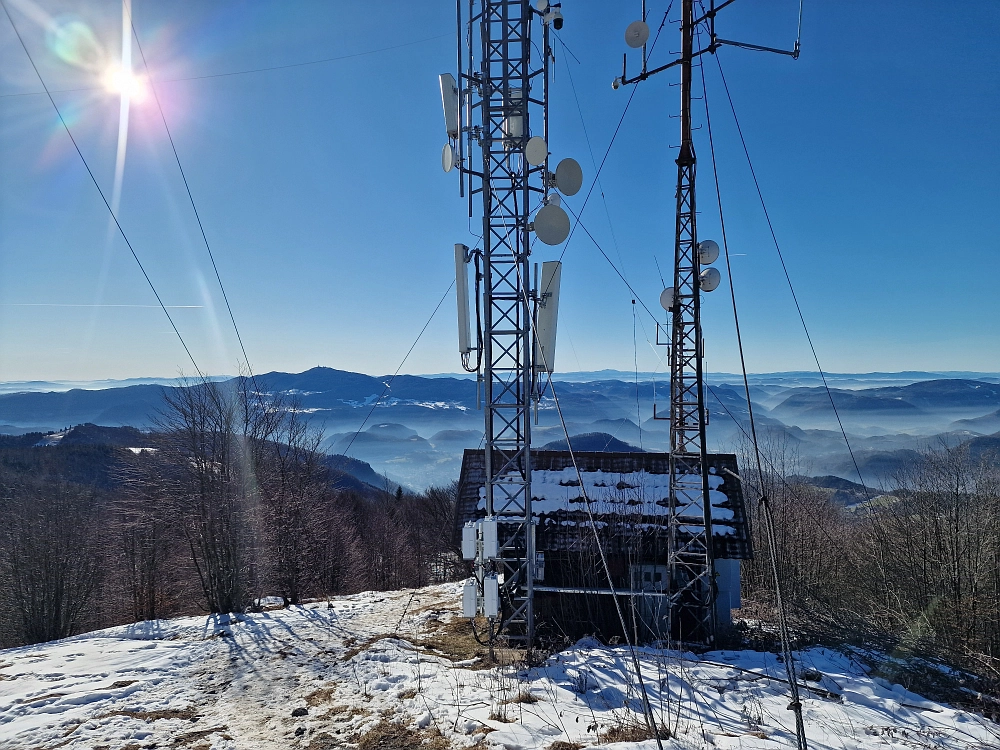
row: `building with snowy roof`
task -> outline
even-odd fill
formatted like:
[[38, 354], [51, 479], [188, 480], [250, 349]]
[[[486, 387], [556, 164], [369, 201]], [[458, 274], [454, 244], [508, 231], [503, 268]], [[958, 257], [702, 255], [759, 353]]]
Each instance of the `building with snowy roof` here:
[[[670, 457], [668, 453], [581, 452], [532, 450], [531, 496], [535, 530], [536, 567], [534, 603], [538, 636], [552, 640], [571, 639], [594, 633], [608, 641], [622, 635], [619, 607], [633, 638], [640, 643], [670, 637], [683, 639], [684, 623], [673, 622], [679, 632], [665, 633], [668, 581], [667, 553], [670, 543]], [[717, 621], [721, 624], [731, 623], [731, 610], [740, 607], [740, 560], [752, 558], [752, 544], [735, 454], [712, 454], [708, 456]], [[459, 483], [457, 505], [457, 534], [465, 523], [486, 517], [485, 451], [465, 450]], [[677, 512], [679, 536], [704, 526], [701, 474], [692, 475], [691, 491], [679, 491]], [[606, 556], [612, 586], [600, 560], [595, 532]], [[591, 501], [589, 511], [583, 494]], [[618, 609], [612, 592], [618, 595]]]

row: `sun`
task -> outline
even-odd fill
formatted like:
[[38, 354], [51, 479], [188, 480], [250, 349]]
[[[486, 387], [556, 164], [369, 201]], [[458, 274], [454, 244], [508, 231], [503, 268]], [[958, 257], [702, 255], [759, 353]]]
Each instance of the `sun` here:
[[107, 69], [102, 78], [103, 83], [107, 91], [123, 96], [127, 96], [131, 101], [142, 102], [148, 95], [148, 84], [146, 79], [120, 67], [114, 66]]

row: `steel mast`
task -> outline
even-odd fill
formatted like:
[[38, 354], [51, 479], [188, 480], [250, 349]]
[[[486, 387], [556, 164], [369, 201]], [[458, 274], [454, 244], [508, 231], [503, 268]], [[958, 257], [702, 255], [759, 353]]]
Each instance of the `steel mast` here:
[[[799, 38], [791, 51], [718, 38], [715, 25], [717, 13], [734, 1], [726, 0], [719, 5], [713, 0], [699, 18], [694, 15], [694, 0], [682, 0], [681, 56], [654, 69], [647, 69], [646, 44], [650, 33], [644, 18], [629, 25], [624, 38], [630, 47], [643, 49], [643, 64], [641, 73], [629, 79], [624, 60], [622, 75], [614, 80], [613, 88], [636, 83], [677, 65], [681, 72], [681, 141], [677, 164], [676, 210], [673, 287], [665, 290], [660, 300], [671, 316], [670, 458], [669, 537], [667, 559], [669, 570], [669, 635], [682, 641], [712, 643], [715, 637], [716, 622], [712, 514], [706, 434], [708, 415], [705, 404], [703, 363], [704, 343], [701, 327], [701, 291], [714, 291], [721, 279], [715, 268], [703, 268], [718, 258], [719, 247], [714, 241], [698, 242], [695, 182], [697, 162], [692, 134], [692, 71], [695, 59], [724, 45], [799, 57]], [[696, 28], [705, 23], [709, 44], [695, 49]], [[798, 28], [801, 33], [801, 3]]]
[[[556, 183], [548, 168], [548, 77], [551, 58], [550, 27], [562, 28], [561, 6], [541, 0], [532, 7], [528, 0], [468, 0], [463, 23], [463, 0], [458, 0], [459, 64], [461, 71], [454, 94], [458, 105], [458, 127], [449, 126], [449, 144], [445, 146], [445, 170], [458, 166], [463, 192], [467, 190], [469, 217], [473, 216], [476, 195], [482, 202], [482, 247], [466, 253], [466, 264], [474, 256], [483, 264], [477, 287], [482, 286], [481, 344], [467, 346], [462, 356], [476, 349], [481, 361], [485, 416], [485, 518], [476, 531], [476, 568], [479, 591], [478, 612], [490, 618], [491, 642], [498, 637], [531, 649], [534, 642], [534, 600], [535, 556], [531, 496], [530, 410], [532, 397], [537, 398], [536, 374], [551, 369], [551, 362], [532, 362], [539, 355], [532, 324], [534, 311], [547, 295], [530, 288], [529, 263], [533, 230], [545, 244], [560, 244], [568, 234], [569, 220], [549, 191]], [[531, 42], [534, 21], [541, 22], [541, 44]], [[446, 76], [442, 76], [445, 117], [449, 120]], [[481, 162], [473, 156], [478, 148]]]
[[[531, 125], [528, 102], [534, 77], [528, 65], [531, 58], [531, 7], [523, 0], [483, 0], [480, 18], [481, 72], [470, 71], [468, 82], [480, 95], [482, 172], [484, 288], [484, 344], [486, 516], [496, 518], [499, 554], [496, 570], [500, 593], [500, 614], [495, 630], [531, 645], [534, 639], [534, 553], [531, 506], [530, 412], [531, 374], [531, 337], [528, 294], [530, 240], [528, 222], [532, 193], [529, 183], [531, 168], [521, 154]], [[538, 88], [544, 88], [547, 82], [543, 71]]]
[[681, 640], [712, 642], [715, 634], [714, 573], [703, 373], [704, 347], [701, 326], [700, 262], [696, 224], [696, 155], [693, 141], [691, 108], [694, 26], [693, 0], [682, 0], [681, 49], [681, 143], [677, 161], [676, 213], [674, 258], [674, 295], [670, 356], [671, 378], [670, 401], [670, 535], [668, 558], [671, 598], [670, 633]]
[[[681, 140], [677, 163], [673, 287], [665, 290], [661, 299], [672, 320], [669, 357], [671, 372], [670, 403], [670, 485], [666, 561], [668, 569], [667, 591], [669, 595], [665, 635], [686, 642], [713, 643], [715, 634], [715, 582], [706, 430], [707, 416], [704, 397], [703, 366], [704, 345], [701, 329], [701, 291], [716, 288], [702, 279], [702, 260], [697, 237], [696, 188], [696, 156], [692, 133], [692, 69], [695, 58], [715, 47], [694, 50], [695, 26], [706, 18], [695, 19], [694, 0], [682, 0], [681, 56], [654, 70], [646, 70], [646, 49], [649, 31], [644, 19], [631, 24], [626, 32], [626, 43], [633, 48], [643, 47], [643, 71], [629, 80], [623, 63], [622, 76], [614, 81], [614, 86], [636, 83], [668, 68], [680, 67], [680, 130]], [[709, 264], [716, 258], [709, 253], [704, 260]], [[712, 268], [713, 280], [717, 286], [718, 273]]]

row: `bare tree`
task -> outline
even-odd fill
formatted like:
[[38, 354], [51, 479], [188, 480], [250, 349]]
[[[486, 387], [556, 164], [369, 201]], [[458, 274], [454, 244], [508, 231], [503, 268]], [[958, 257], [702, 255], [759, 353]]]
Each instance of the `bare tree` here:
[[17, 623], [19, 641], [26, 643], [37, 643], [66, 637], [79, 631], [84, 623], [100, 581], [101, 546], [97, 516], [100, 504], [95, 494], [66, 484], [49, 482], [44, 484], [18, 483], [6, 484], [0, 489], [1, 515], [3, 519], [3, 558], [9, 583], [9, 594]]
[[184, 580], [193, 571], [184, 563], [183, 535], [173, 510], [173, 492], [179, 485], [177, 470], [158, 450], [148, 450], [126, 457], [120, 473], [123, 488], [114, 503], [109, 540], [126, 611], [132, 621], [150, 620], [173, 615], [185, 610], [182, 598], [188, 587]]
[[163, 434], [160, 446], [166, 460], [176, 469], [167, 500], [181, 525], [207, 608], [212, 612], [242, 611], [249, 601], [252, 566], [248, 553], [251, 540], [249, 510], [255, 488], [254, 455], [248, 433], [254, 432], [256, 427], [239, 390], [235, 392], [207, 379], [167, 393], [167, 407], [160, 420], [159, 428]]

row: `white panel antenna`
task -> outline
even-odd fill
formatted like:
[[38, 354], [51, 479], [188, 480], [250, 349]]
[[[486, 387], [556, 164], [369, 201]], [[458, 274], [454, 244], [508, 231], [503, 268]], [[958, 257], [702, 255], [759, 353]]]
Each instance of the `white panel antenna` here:
[[499, 555], [498, 533], [497, 522], [495, 518], [487, 517], [481, 521], [483, 552], [483, 559], [496, 559]]
[[483, 614], [489, 618], [496, 617], [499, 613], [499, 589], [498, 580], [495, 575], [485, 576], [483, 583], [484, 591]]
[[474, 579], [466, 580], [463, 590], [462, 600], [463, 616], [467, 618], [475, 618], [478, 613], [478, 595], [476, 583]]
[[478, 538], [476, 526], [474, 522], [470, 521], [463, 526], [462, 533], [462, 555], [464, 560], [472, 560], [477, 557]]
[[456, 292], [458, 319], [458, 337], [460, 354], [465, 355], [472, 350], [471, 340], [468, 271], [468, 247], [463, 244], [455, 244]]
[[440, 89], [444, 116], [448, 138], [457, 139], [459, 135], [459, 91], [454, 77], [449, 73], [439, 74]]
[[561, 261], [551, 261], [542, 263], [541, 279], [536, 324], [536, 332], [533, 363], [535, 371], [552, 373], [554, 369], [560, 283], [561, 279]]
[[504, 134], [506, 138], [505, 148], [512, 149], [517, 145], [517, 141], [524, 135], [524, 119], [522, 115], [514, 112], [520, 112], [522, 104], [523, 92], [522, 88], [511, 88], [507, 102], [507, 106], [512, 113], [507, 115], [504, 121]]

